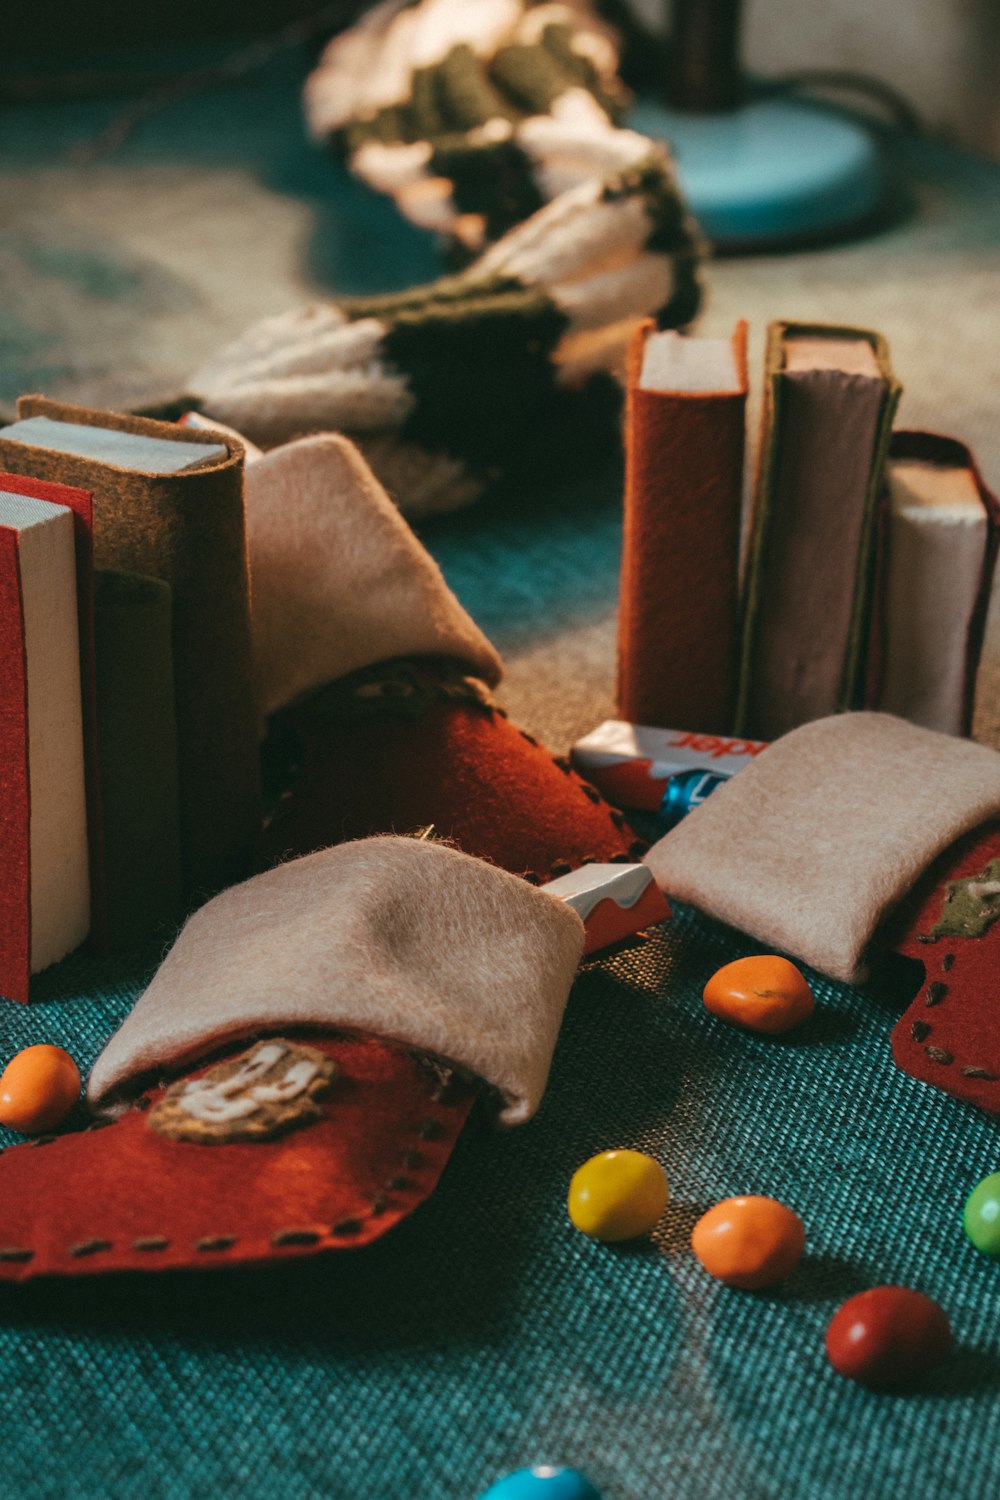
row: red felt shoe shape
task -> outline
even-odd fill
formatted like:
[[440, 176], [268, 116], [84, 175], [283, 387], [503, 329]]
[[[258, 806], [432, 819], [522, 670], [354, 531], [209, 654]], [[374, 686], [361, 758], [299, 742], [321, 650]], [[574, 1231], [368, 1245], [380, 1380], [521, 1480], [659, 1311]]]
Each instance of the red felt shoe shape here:
[[436, 834], [464, 851], [537, 882], [545, 882], [587, 863], [634, 860], [646, 847], [624, 817], [562, 760], [513, 725], [488, 699], [481, 686], [442, 663], [397, 661], [340, 680], [308, 703], [285, 715], [285, 726], [299, 738], [304, 767], [263, 837], [260, 861], [264, 866], [340, 841], [385, 832], [406, 833], [433, 823]]
[[893, 1057], [901, 1070], [956, 1097], [991, 1112], [1000, 1113], [1000, 855], [1000, 823], [992, 821], [956, 843], [924, 875], [893, 924], [889, 941], [899, 952], [924, 964], [926, 978], [892, 1034]]
[[[271, 1262], [318, 1251], [357, 1248], [376, 1240], [426, 1199], [434, 1189], [473, 1103], [473, 1089], [453, 1076], [450, 1082], [404, 1049], [370, 1037], [334, 1038], [303, 1036], [302, 1047], [332, 1060], [338, 1068], [314, 1114], [270, 1138], [207, 1144], [162, 1133], [153, 1120], [166, 1090], [152, 1089], [115, 1122], [51, 1139], [42, 1138], [5, 1151], [0, 1162], [0, 1279], [17, 1280], [44, 1274], [68, 1275], [123, 1270], [158, 1270]], [[184, 1083], [210, 1072], [202, 1066], [185, 1077]]]

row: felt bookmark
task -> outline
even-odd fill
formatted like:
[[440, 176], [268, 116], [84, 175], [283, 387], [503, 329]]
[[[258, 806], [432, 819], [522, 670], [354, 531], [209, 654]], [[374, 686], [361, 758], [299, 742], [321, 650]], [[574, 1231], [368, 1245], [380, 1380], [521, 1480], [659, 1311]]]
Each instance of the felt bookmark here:
[[106, 872], [108, 942], [118, 949], [140, 942], [179, 915], [182, 889], [173, 657], [171, 638], [171, 590], [165, 582], [136, 575], [99, 571], [95, 576], [95, 633], [96, 637], [98, 737], [103, 793], [102, 811]]
[[[94, 492], [94, 555], [98, 566], [160, 578], [173, 590], [173, 630], [182, 844], [185, 890], [207, 892], [243, 874], [260, 815], [257, 721], [253, 687], [243, 495], [243, 454], [239, 445], [226, 446], [223, 456], [178, 473], [144, 472], [0, 436], [0, 460], [11, 470], [80, 485]], [[216, 445], [216, 435], [103, 411], [83, 409], [29, 395], [18, 402], [18, 416], [132, 434], [161, 442]]]
[[477, 1095], [504, 1125], [529, 1120], [541, 1100], [563, 1011], [583, 945], [583, 922], [569, 906], [484, 863], [432, 842], [389, 837], [327, 849], [226, 891], [190, 918], [148, 989], [95, 1063], [87, 1098], [101, 1116], [92, 1128], [4, 1151], [0, 1159], [0, 1279], [269, 1263], [324, 1251], [362, 1248], [388, 1231], [432, 1193]]

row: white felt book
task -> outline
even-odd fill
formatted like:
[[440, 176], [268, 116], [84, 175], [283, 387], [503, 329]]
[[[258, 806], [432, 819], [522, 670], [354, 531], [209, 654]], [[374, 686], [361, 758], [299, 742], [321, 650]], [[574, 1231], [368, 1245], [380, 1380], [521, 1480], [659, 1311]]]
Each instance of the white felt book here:
[[888, 520], [886, 575], [884, 589], [883, 654], [880, 708], [925, 727], [952, 734], [965, 733], [970, 692], [972, 629], [981, 594], [989, 534], [989, 519], [971, 470], [909, 458], [892, 460], [887, 468]]
[[[4, 597], [12, 607], [3, 611], [4, 657], [14, 668], [4, 671], [2, 704], [4, 765], [0, 772], [3, 790], [3, 885], [7, 901], [19, 890], [21, 910], [6, 910], [8, 940], [14, 939], [10, 927], [20, 928], [29, 945], [30, 972], [35, 973], [69, 953], [88, 936], [90, 909], [74, 518], [68, 507], [0, 490], [0, 528], [3, 532]], [[27, 870], [27, 912], [23, 912], [24, 865]], [[0, 974], [0, 994], [15, 989]]]

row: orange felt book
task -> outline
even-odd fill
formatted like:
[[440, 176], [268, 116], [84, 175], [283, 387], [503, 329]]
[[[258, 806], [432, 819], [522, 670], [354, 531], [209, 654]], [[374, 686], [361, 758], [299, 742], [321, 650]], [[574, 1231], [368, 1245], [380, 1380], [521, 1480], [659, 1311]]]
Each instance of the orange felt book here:
[[629, 353], [626, 417], [626, 472], [618, 647], [618, 710], [623, 720], [655, 726], [678, 725], [714, 733], [727, 733], [731, 727], [737, 653], [739, 543], [747, 384], [745, 322], [737, 325], [731, 340], [699, 339], [656, 330], [649, 321], [636, 332]]

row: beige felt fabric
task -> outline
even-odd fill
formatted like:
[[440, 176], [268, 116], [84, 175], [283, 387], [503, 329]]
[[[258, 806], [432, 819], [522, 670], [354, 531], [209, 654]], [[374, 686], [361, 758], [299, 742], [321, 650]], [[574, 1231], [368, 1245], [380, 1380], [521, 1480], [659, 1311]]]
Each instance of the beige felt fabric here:
[[501, 659], [446, 585], [440, 569], [410, 529], [352, 442], [338, 435], [328, 434], [298, 440], [257, 459], [246, 470], [246, 514], [252, 590], [252, 623], [259, 708], [267, 715], [309, 690], [365, 666], [400, 655], [432, 655], [459, 658], [480, 678], [494, 686], [502, 675]]
[[173, 1069], [224, 1042], [266, 1029], [303, 1026], [356, 1030], [405, 1043], [468, 1069], [500, 1091], [504, 1124], [528, 1120], [542, 1099], [560, 1021], [583, 946], [583, 924], [575, 912], [515, 877], [439, 843], [384, 836], [337, 846], [285, 864], [221, 894], [190, 918], [147, 990], [96, 1062], [87, 1091], [92, 1105], [126, 1093], [152, 1072]]
[[829, 717], [798, 728], [770, 747], [648, 851], [646, 860], [662, 890], [837, 978], [848, 981], [864, 977], [864, 952], [881, 920], [909, 890], [922, 870], [957, 837], [1000, 811], [1000, 753], [880, 714], [858, 713]]

